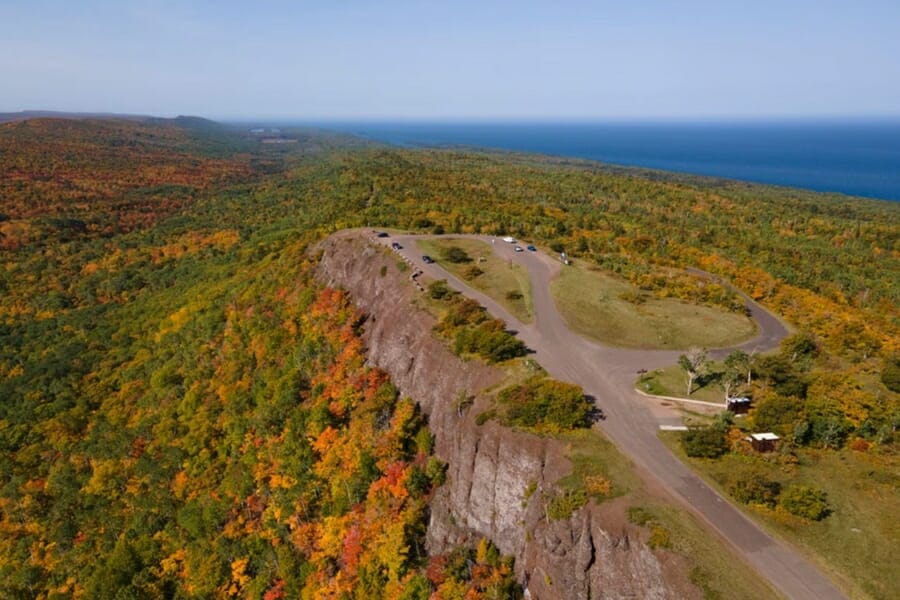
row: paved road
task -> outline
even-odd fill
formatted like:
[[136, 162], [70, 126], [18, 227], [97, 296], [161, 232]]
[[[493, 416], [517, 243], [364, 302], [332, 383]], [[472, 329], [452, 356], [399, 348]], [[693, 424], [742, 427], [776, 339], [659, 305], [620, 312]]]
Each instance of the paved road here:
[[[588, 340], [570, 330], [556, 309], [548, 285], [562, 267], [561, 263], [542, 252], [514, 252], [513, 245], [485, 236], [473, 236], [492, 245], [496, 254], [526, 268], [530, 276], [535, 317], [533, 323], [523, 324], [490, 297], [471, 288], [436, 264], [425, 264], [414, 241], [432, 236], [403, 235], [379, 239], [387, 245], [396, 241], [404, 247], [401, 252], [429, 277], [447, 280], [449, 285], [484, 305], [492, 315], [504, 320], [535, 353], [535, 359], [555, 378], [577, 384], [595, 399], [608, 417], [596, 425], [653, 480], [664, 485], [730, 543], [765, 577], [787, 597], [799, 600], [825, 600], [845, 598], [817, 568], [784, 543], [771, 537], [707, 485], [669, 452], [657, 436], [660, 422], [647, 400], [633, 389], [637, 369], [654, 369], [673, 364], [681, 352], [620, 349], [604, 346]], [[775, 346], [787, 334], [781, 322], [746, 297], [758, 327], [757, 337], [740, 346], [745, 349], [764, 351]], [[718, 349], [714, 354], [724, 355], [730, 349]]]

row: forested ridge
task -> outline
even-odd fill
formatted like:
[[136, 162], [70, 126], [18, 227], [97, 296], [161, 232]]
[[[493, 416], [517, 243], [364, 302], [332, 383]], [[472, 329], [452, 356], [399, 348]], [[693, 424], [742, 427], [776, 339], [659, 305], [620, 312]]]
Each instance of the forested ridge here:
[[[469, 591], [513, 593], [511, 568], [486, 542], [477, 550], [428, 559], [422, 547], [428, 498], [443, 476], [443, 468], [430, 454], [431, 437], [412, 400], [400, 398], [384, 374], [365, 366], [356, 315], [345, 296], [312, 283], [310, 245], [331, 231], [358, 226], [513, 235], [567, 250], [654, 293], [707, 301], [706, 282], [673, 270], [692, 265], [723, 276], [786, 318], [802, 334], [767, 368], [765, 393], [774, 427], [840, 431], [831, 447], [863, 439], [878, 470], [878, 452], [895, 452], [900, 421], [900, 203], [849, 200], [790, 190], [626, 173], [585, 164], [553, 164], [538, 158], [440, 151], [317, 148], [315, 152], [272, 153], [246, 140], [182, 124], [40, 120], [0, 125], [0, 518], [0, 595], [11, 597], [332, 597], [340, 592], [363, 597], [460, 597]], [[822, 438], [809, 434], [799, 443], [822, 444]]]

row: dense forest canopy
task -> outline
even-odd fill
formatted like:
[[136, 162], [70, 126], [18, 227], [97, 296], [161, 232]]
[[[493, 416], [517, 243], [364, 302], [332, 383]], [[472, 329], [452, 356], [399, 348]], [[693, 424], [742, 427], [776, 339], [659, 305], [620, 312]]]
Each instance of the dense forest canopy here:
[[489, 548], [429, 559], [421, 547], [427, 501], [444, 470], [430, 454], [431, 438], [412, 401], [399, 397], [384, 374], [365, 366], [354, 312], [345, 296], [312, 283], [309, 245], [329, 232], [355, 226], [512, 235], [557, 247], [663, 295], [704, 286], [703, 281], [672, 272], [691, 265], [721, 275], [785, 317], [799, 332], [797, 352], [786, 349], [767, 364], [767, 404], [774, 426], [839, 427], [844, 440], [857, 437], [890, 446], [900, 422], [900, 203], [845, 199], [798, 191], [606, 168], [595, 164], [499, 154], [340, 147], [340, 139], [304, 133], [301, 145], [273, 149], [208, 123], [47, 120], [0, 124], [0, 596], [31, 597], [41, 594], [150, 597], [265, 594], [269, 598], [335, 593], [423, 598], [436, 589], [449, 599], [470, 590], [512, 593], [510, 565]]

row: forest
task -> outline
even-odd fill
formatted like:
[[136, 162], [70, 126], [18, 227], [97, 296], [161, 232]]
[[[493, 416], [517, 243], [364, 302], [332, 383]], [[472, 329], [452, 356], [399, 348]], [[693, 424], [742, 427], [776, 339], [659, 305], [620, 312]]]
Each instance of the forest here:
[[[885, 469], [878, 456], [896, 454], [900, 412], [900, 203], [879, 202], [519, 155], [382, 148], [306, 131], [295, 148], [265, 148], [237, 132], [201, 121], [78, 121], [39, 119], [0, 125], [0, 595], [4, 597], [115, 597], [416, 598], [515, 597], [512, 565], [487, 542], [432, 558], [423, 549], [428, 500], [444, 476], [444, 466], [431, 455], [431, 436], [413, 399], [401, 397], [384, 374], [365, 365], [359, 316], [343, 293], [314, 284], [309, 246], [331, 232], [350, 227], [392, 227], [414, 231], [507, 234], [560, 248], [652, 293], [709, 301], [701, 279], [668, 276], [672, 267], [696, 267], [722, 276], [780, 315], [797, 330], [796, 345], [770, 358], [758, 377], [768, 382], [754, 417], [787, 434], [804, 421], [810, 429], [797, 441], [832, 451], [861, 439], [873, 470]], [[461, 353], [497, 362], [521, 352], [500, 325], [460, 302], [440, 332]], [[535, 410], [505, 417], [539, 429], [543, 396], [529, 396]]]

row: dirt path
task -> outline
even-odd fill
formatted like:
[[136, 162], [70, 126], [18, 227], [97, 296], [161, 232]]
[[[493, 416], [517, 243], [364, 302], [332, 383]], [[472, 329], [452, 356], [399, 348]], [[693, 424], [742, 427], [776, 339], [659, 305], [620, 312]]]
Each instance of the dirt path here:
[[[559, 272], [562, 264], [542, 252], [514, 252], [514, 245], [486, 236], [442, 236], [477, 238], [492, 246], [496, 254], [526, 268], [530, 276], [535, 318], [532, 324], [522, 324], [498, 303], [484, 294], [471, 288], [436, 264], [424, 264], [415, 240], [439, 237], [400, 235], [387, 238], [375, 238], [386, 245], [397, 242], [404, 246], [400, 252], [429, 277], [447, 280], [450, 286], [481, 303], [493, 315], [504, 320], [535, 353], [535, 358], [554, 378], [578, 384], [593, 398], [608, 417], [596, 425], [636, 464], [644, 477], [661, 484], [695, 512], [744, 556], [746, 560], [787, 597], [802, 600], [824, 600], [845, 598], [822, 573], [796, 551], [770, 536], [706, 484], [670, 453], [657, 436], [659, 424], [681, 419], [673, 412], [660, 414], [660, 404], [643, 397], [633, 389], [637, 369], [654, 369], [673, 364], [681, 352], [612, 348], [590, 341], [571, 331], [556, 309], [548, 284]], [[763, 351], [774, 348], [787, 333], [780, 321], [754, 302], [750, 308], [758, 327], [758, 336], [738, 348]], [[715, 355], [725, 355], [730, 349], [715, 350]]]

